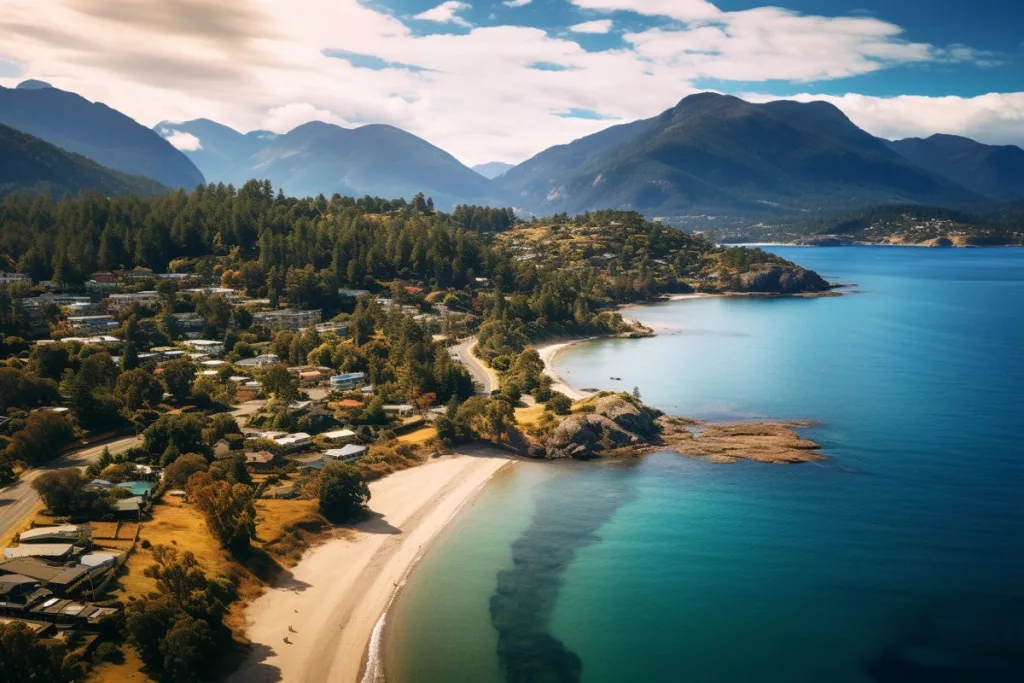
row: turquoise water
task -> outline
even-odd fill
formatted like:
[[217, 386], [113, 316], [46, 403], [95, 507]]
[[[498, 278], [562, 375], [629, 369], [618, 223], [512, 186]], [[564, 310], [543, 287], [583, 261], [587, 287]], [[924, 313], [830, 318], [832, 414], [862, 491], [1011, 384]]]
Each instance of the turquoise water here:
[[445, 681], [598, 683], [664, 681], [721, 682], [1024, 681], [1024, 357], [1024, 249], [939, 250], [866, 248], [777, 248], [773, 250], [834, 280], [857, 284], [857, 294], [821, 299], [704, 299], [639, 308], [630, 313], [660, 332], [650, 340], [594, 340], [557, 356], [556, 368], [575, 387], [639, 389], [644, 400], [669, 412], [715, 419], [808, 418], [818, 422], [807, 434], [821, 442], [830, 460], [810, 465], [710, 464], [663, 452], [632, 463], [527, 463], [502, 474], [449, 529], [416, 570], [389, 617], [385, 651], [389, 682], [438, 683]]

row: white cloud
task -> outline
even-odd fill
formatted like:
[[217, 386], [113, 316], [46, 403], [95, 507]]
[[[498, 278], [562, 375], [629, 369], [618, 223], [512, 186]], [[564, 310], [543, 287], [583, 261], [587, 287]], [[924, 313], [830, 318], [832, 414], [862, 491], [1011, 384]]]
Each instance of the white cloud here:
[[202, 149], [201, 140], [196, 136], [187, 132], [170, 129], [163, 129], [159, 132], [169, 143], [177, 149], [183, 151], [197, 151]]
[[[755, 83], [767, 79], [810, 81], [872, 72], [896, 64], [912, 64], [978, 57], [952, 45], [949, 52], [903, 40], [900, 28], [874, 19], [809, 17], [771, 8], [728, 14], [728, 21], [694, 20], [686, 25], [626, 33], [627, 47], [588, 53], [567, 32], [556, 34], [525, 26], [492, 26], [423, 35], [395, 15], [354, 0], [223, 0], [217, 3], [194, 0], [4, 0], [0, 21], [2, 57], [17, 65], [17, 76], [0, 74], [0, 84], [12, 86], [22, 78], [38, 78], [117, 108], [147, 125], [206, 117], [243, 131], [264, 127], [281, 133], [312, 119], [349, 126], [375, 122], [399, 126], [441, 147], [467, 163], [524, 159], [543, 149], [607, 128], [609, 122], [556, 116], [552, 113], [586, 109], [623, 121], [656, 115], [695, 90], [695, 78], [714, 78]], [[988, 142], [1024, 142], [1024, 93], [967, 98], [866, 98], [854, 95], [835, 100], [856, 122], [879, 134], [927, 134], [941, 130], [970, 134]], [[423, 70], [359, 68], [324, 53], [330, 49], [375, 56], [387, 63], [414, 64]], [[644, 6], [673, 8], [677, 15], [709, 14], [706, 3], [649, 0]], [[574, 0], [589, 10], [613, 9], [628, 0]], [[564, 71], [531, 68], [543, 63], [560, 65]]]
[[514, 8], [518, 7], [522, 7], [530, 4], [534, 0], [504, 0], [502, 4], [508, 7]]
[[[843, 111], [856, 125], [877, 136], [889, 139], [898, 139], [908, 137], [925, 137], [937, 133], [959, 134], [990, 144], [1015, 144], [1024, 146], [1024, 93], [992, 93], [969, 98], [953, 96], [941, 97], [912, 96], [908, 95], [885, 98], [851, 94], [840, 96], [802, 94], [785, 99], [804, 101], [822, 100], [832, 103]], [[766, 101], [779, 99], [771, 95], [747, 94], [742, 97], [751, 101]]]
[[629, 11], [648, 16], [664, 16], [686, 22], [714, 18], [719, 16], [723, 13], [714, 5], [706, 0], [643, 0], [639, 2], [635, 0], [569, 0], [575, 5], [583, 9], [587, 9], [607, 12], [616, 11]]
[[591, 34], [606, 34], [611, 31], [613, 24], [612, 20], [606, 19], [596, 20], [580, 23], [569, 27], [569, 30], [574, 33]]
[[447, 0], [447, 1], [433, 8], [420, 13], [412, 18], [439, 23], [450, 23], [469, 28], [471, 24], [457, 14], [459, 11], [470, 9], [472, 5], [456, 0]]

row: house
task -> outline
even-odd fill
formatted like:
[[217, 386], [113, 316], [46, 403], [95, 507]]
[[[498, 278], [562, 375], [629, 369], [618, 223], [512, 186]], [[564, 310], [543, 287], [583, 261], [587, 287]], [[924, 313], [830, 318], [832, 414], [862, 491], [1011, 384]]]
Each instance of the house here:
[[299, 372], [299, 382], [300, 386], [314, 386], [319, 384], [328, 377], [328, 374], [319, 370], [305, 370]]
[[314, 329], [319, 333], [334, 333], [339, 336], [343, 336], [347, 335], [350, 327], [347, 322], [324, 322], [316, 325]]
[[330, 376], [330, 383], [331, 389], [341, 391], [355, 389], [361, 387], [365, 384], [366, 376], [364, 372], [356, 372], [339, 375]]
[[46, 558], [58, 561], [66, 561], [79, 551], [72, 543], [28, 543], [4, 549], [4, 558], [8, 560], [13, 559], [34, 557], [39, 558]]
[[204, 320], [198, 315], [191, 312], [185, 312], [183, 313], [173, 313], [172, 316], [178, 329], [188, 338], [195, 338], [199, 336], [204, 326]]
[[396, 415], [402, 417], [409, 415], [414, 411], [414, 407], [410, 404], [386, 404], [381, 407], [386, 414]]
[[35, 579], [18, 574], [7, 574], [0, 577], [0, 609], [7, 607], [23, 606], [30, 602], [29, 597], [40, 588], [40, 582]]
[[[341, 441], [350, 439], [355, 437], [356, 435], [354, 431], [347, 429], [341, 429], [319, 434], [324, 439], [332, 441]], [[357, 405], [360, 405], [357, 401]]]
[[235, 365], [241, 367], [263, 367], [281, 362], [279, 356], [271, 353], [272, 354], [262, 354], [252, 358], [241, 359], [235, 362]]
[[30, 275], [22, 273], [0, 272], [0, 285], [7, 285], [17, 283], [24, 283], [31, 284], [32, 280]]
[[137, 518], [141, 516], [141, 509], [144, 503], [144, 499], [140, 496], [133, 497], [119, 500], [114, 503], [114, 512], [118, 517], [127, 518]]
[[358, 409], [363, 407], [364, 405], [363, 401], [356, 399], [343, 399], [338, 402], [339, 407], [347, 409]]
[[197, 352], [205, 354], [209, 356], [218, 357], [224, 354], [224, 346], [222, 341], [197, 339], [185, 340], [184, 344]]
[[0, 575], [4, 576], [17, 575], [28, 577], [37, 581], [50, 590], [59, 595], [67, 595], [72, 594], [80, 588], [90, 577], [89, 567], [81, 565], [67, 567], [49, 563], [40, 559], [30, 557], [10, 559], [0, 563]]
[[224, 439], [219, 439], [214, 445], [213, 449], [214, 459], [221, 460], [230, 457], [232, 454], [231, 444]]
[[293, 309], [282, 309], [278, 310], [258, 311], [253, 314], [254, 323], [272, 330], [289, 330], [296, 331], [316, 325], [321, 321], [322, 311], [318, 309], [303, 310]]
[[274, 454], [268, 451], [247, 452], [245, 454], [245, 460], [247, 467], [253, 470], [260, 470], [267, 469], [273, 466]]
[[363, 289], [338, 288], [338, 296], [345, 298], [356, 298], [369, 295], [371, 291]]
[[106, 301], [106, 305], [108, 312], [117, 313], [128, 308], [135, 306], [143, 306], [149, 308], [156, 308], [159, 304], [159, 295], [156, 291], [151, 290], [142, 292], [128, 293], [118, 293], [110, 294]]
[[368, 446], [349, 444], [341, 448], [334, 449], [330, 449], [324, 452], [325, 457], [336, 461], [349, 462], [356, 460], [364, 456], [368, 450]]
[[102, 332], [117, 328], [121, 324], [111, 315], [88, 315], [84, 316], [68, 316], [67, 322], [72, 329], [76, 331], [94, 333]]
[[278, 446], [290, 450], [296, 450], [310, 445], [310, 435], [303, 432], [289, 434], [272, 439]]
[[52, 526], [37, 527], [21, 533], [18, 538], [20, 544], [33, 543], [51, 544], [56, 543], [76, 543], [88, 534], [84, 528], [74, 525], [60, 525]]

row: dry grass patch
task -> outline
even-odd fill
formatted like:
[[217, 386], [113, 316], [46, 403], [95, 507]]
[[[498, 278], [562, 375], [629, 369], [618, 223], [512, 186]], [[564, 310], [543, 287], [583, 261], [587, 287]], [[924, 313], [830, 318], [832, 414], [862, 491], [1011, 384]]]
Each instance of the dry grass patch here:
[[126, 563], [128, 571], [119, 581], [126, 595], [140, 597], [156, 589], [155, 581], [143, 575], [145, 568], [155, 564], [150, 551], [142, 547], [144, 540], [153, 546], [162, 545], [177, 547], [180, 551], [191, 551], [209, 575], [237, 576], [237, 571], [229, 556], [210, 533], [202, 514], [196, 509], [178, 498], [168, 497], [153, 508], [153, 518], [142, 525], [139, 544]]
[[143, 665], [133, 648], [123, 645], [122, 650], [125, 660], [119, 664], [104, 662], [93, 667], [90, 671], [87, 679], [88, 683], [143, 683], [154, 680], [141, 671]]
[[398, 437], [399, 442], [414, 444], [422, 444], [437, 436], [436, 428], [432, 426], [426, 426]]
[[33, 521], [38, 521], [43, 507], [42, 501], [37, 501], [21, 520], [12, 526], [8, 532], [0, 536], [0, 548], [5, 548], [13, 544], [16, 537], [22, 532], [32, 528]]
[[279, 499], [262, 499], [255, 502], [257, 513], [257, 544], [284, 566], [293, 567], [302, 556], [303, 552], [318, 541], [325, 531], [331, 530], [331, 524], [319, 513], [317, 501], [300, 499], [287, 500]]
[[518, 424], [523, 427], [529, 427], [536, 424], [544, 413], [545, 408], [543, 404], [538, 404], [533, 406], [520, 408], [515, 408], [515, 416]]

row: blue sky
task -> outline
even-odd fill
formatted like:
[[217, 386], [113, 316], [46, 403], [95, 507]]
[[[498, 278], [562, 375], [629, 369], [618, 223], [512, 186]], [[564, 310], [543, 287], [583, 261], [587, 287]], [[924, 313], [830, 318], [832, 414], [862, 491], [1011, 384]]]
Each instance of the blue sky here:
[[[207, 117], [242, 130], [262, 128], [283, 132], [312, 119], [348, 126], [385, 122], [409, 130], [472, 164], [493, 160], [518, 162], [542, 150], [618, 123], [656, 115], [686, 95], [706, 89], [737, 94], [753, 101], [783, 98], [830, 100], [868, 132], [891, 138], [946, 132], [964, 134], [991, 143], [1024, 144], [1024, 9], [1022, 0], [778, 0], [774, 4], [750, 0], [205, 0], [5, 0], [0, 20], [0, 84], [12, 85], [24, 78], [39, 78], [118, 108], [146, 124]], [[178, 136], [174, 144], [202, 145]]]

